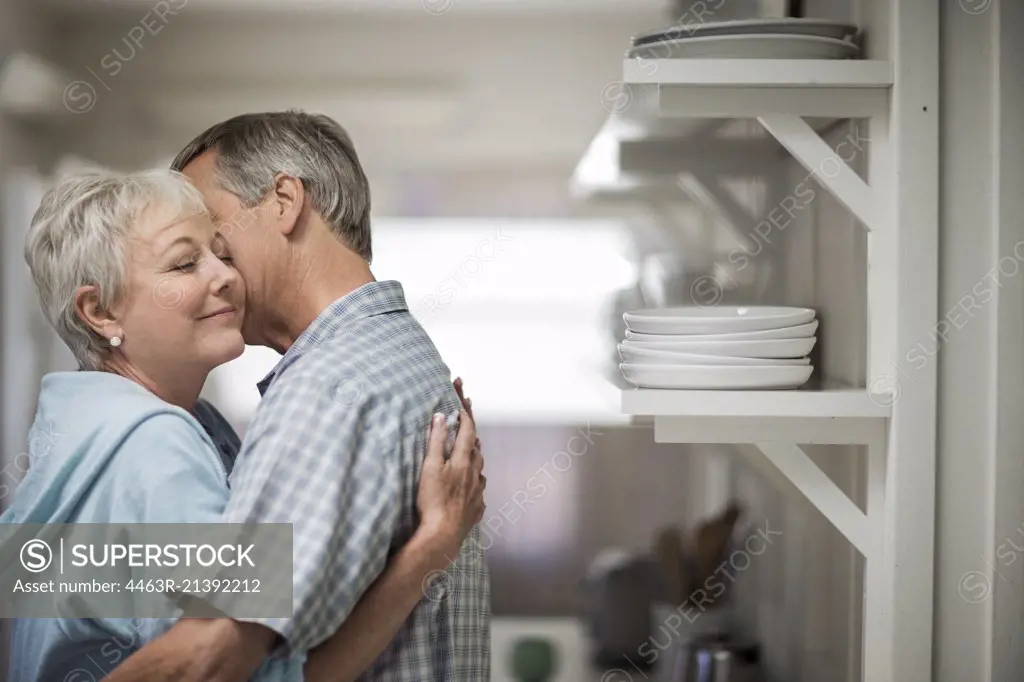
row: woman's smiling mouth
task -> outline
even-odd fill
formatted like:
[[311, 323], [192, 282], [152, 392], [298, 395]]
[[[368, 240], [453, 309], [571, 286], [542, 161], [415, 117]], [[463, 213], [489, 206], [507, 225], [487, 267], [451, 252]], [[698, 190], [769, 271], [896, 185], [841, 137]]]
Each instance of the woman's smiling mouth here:
[[213, 319], [218, 319], [233, 316], [237, 311], [237, 307], [229, 306], [199, 318], [200, 320]]

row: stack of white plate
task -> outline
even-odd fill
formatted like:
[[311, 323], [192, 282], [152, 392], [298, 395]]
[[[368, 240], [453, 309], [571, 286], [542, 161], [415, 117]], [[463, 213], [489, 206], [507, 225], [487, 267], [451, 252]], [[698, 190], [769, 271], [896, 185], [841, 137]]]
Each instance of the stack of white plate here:
[[807, 382], [813, 371], [808, 355], [815, 344], [818, 324], [814, 309], [776, 306], [698, 306], [638, 310], [625, 313], [626, 337], [618, 347], [622, 362], [620, 369], [628, 382], [641, 388], [678, 389], [757, 390], [797, 388]]
[[859, 57], [860, 50], [854, 39], [859, 29], [854, 25], [826, 20], [803, 18], [764, 18], [732, 21], [698, 21], [650, 31], [633, 38], [632, 46], [627, 54], [628, 58], [651, 59], [708, 58], [789, 59], [846, 59]]

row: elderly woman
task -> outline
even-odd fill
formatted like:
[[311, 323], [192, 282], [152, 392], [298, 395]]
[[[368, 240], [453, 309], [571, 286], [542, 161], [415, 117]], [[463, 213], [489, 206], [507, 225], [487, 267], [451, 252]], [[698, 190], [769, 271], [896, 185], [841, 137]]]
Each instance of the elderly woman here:
[[[35, 216], [27, 239], [26, 256], [46, 316], [77, 359], [83, 371], [53, 373], [44, 377], [30, 440], [31, 467], [2, 521], [8, 523], [216, 523], [230, 496], [228, 477], [240, 441], [218, 412], [198, 397], [210, 370], [243, 353], [244, 289], [224, 241], [208, 217], [200, 195], [182, 176], [167, 170], [128, 175], [96, 173], [68, 179], [47, 194]], [[353, 680], [372, 663], [422, 597], [423, 580], [445, 568], [483, 512], [481, 462], [473, 422], [465, 413], [451, 458], [445, 460], [446, 425], [435, 417], [418, 492], [421, 525], [334, 636], [308, 654], [266, 660], [257, 673], [258, 680]], [[101, 679], [143, 643], [161, 634], [171, 623], [163, 619], [23, 619], [13, 625], [10, 678], [14, 680], [83, 682]], [[132, 338], [131, 353], [122, 352], [123, 337]], [[35, 435], [52, 434], [51, 445]]]

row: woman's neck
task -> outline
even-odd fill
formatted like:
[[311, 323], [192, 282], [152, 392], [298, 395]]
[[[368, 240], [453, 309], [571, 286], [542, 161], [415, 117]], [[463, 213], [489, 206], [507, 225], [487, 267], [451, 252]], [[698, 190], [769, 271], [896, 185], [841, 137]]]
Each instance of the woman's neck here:
[[151, 373], [144, 372], [121, 357], [106, 360], [100, 369], [111, 373], [117, 374], [138, 384], [163, 400], [188, 411], [192, 411], [205, 383], [207, 372], [197, 373], [175, 367], [173, 371]]

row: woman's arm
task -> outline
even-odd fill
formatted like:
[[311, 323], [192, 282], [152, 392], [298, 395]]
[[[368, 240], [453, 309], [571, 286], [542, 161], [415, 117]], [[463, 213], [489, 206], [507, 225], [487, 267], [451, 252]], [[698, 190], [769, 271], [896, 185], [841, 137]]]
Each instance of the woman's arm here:
[[388, 645], [416, 606], [424, 597], [424, 588], [453, 562], [469, 532], [482, 518], [484, 509], [483, 496], [486, 480], [482, 475], [483, 459], [477, 444], [475, 425], [466, 412], [462, 412], [455, 448], [450, 459], [444, 457], [447, 429], [444, 419], [435, 417], [429, 436], [427, 456], [424, 461], [418, 491], [418, 504], [422, 523], [410, 540], [395, 556], [387, 568], [358, 602], [356, 607], [335, 635], [309, 653], [305, 668], [306, 682], [350, 682], [364, 672]]
[[406, 546], [395, 556], [393, 561], [360, 600], [350, 616], [332, 637], [309, 653], [304, 670], [306, 682], [350, 682], [366, 671], [394, 637], [423, 596], [424, 581], [437, 571], [445, 570], [449, 563], [442, 552], [436, 550], [436, 541], [417, 532]]
[[[481, 473], [483, 464], [472, 420], [463, 412], [454, 453], [448, 461], [443, 458], [447, 429], [443, 419], [439, 428], [432, 428], [418, 488], [418, 506], [421, 518], [420, 527], [367, 592], [335, 635], [308, 654], [304, 672], [307, 682], [345, 682], [356, 679], [386, 647], [423, 595], [423, 583], [436, 572], [448, 567], [449, 558], [457, 555], [466, 536], [483, 515], [483, 490], [487, 482]], [[182, 619], [164, 635], [150, 642], [115, 669], [106, 682], [239, 682], [250, 679], [273, 645], [275, 634], [264, 626], [225, 619]]]

